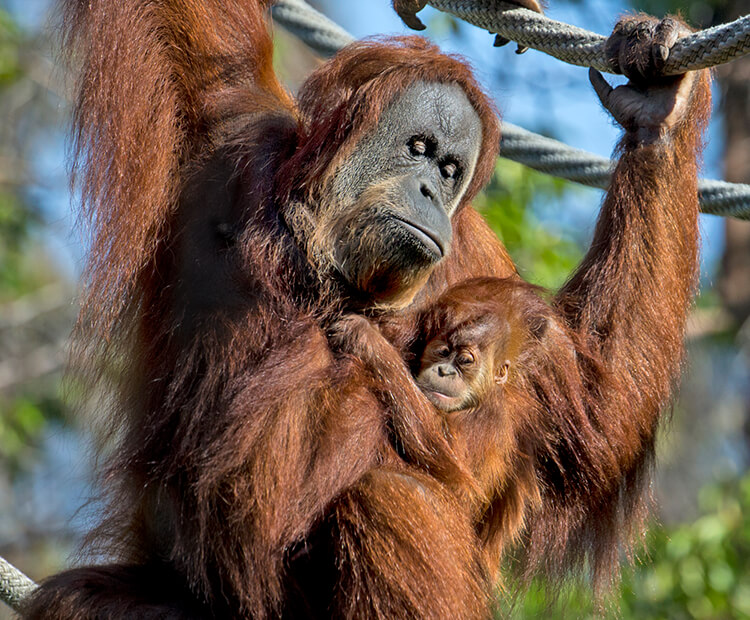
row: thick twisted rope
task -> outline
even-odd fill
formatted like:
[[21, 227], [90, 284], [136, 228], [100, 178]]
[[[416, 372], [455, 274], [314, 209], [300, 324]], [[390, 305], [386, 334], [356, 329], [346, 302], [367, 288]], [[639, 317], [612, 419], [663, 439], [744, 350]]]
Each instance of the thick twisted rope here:
[[[533, 47], [573, 64], [590, 65], [608, 71], [603, 54], [604, 37], [573, 26], [554, 21], [525, 9], [500, 10], [507, 4], [494, 0], [429, 0], [433, 6], [445, 10], [529, 47]], [[546, 173], [586, 185], [606, 189], [614, 166], [611, 160], [566, 145], [508, 123], [502, 123], [501, 156]], [[697, 33], [682, 40], [680, 47], [673, 48], [668, 64], [677, 62], [682, 71], [707, 66], [709, 56], [715, 62], [725, 62], [735, 56], [748, 51], [750, 35], [745, 30], [750, 29], [750, 15], [729, 24]], [[279, 0], [273, 8], [274, 19], [323, 56], [329, 57], [355, 39], [329, 18], [309, 6], [305, 0]], [[704, 213], [750, 219], [750, 185], [736, 184], [713, 180], [701, 180], [699, 187], [701, 209]], [[505, 24], [502, 28], [497, 27], [501, 21]], [[720, 41], [713, 49], [714, 40]]]
[[[536, 49], [570, 64], [593, 67], [601, 71], [614, 72], [607, 61], [604, 51], [605, 37], [565, 23], [550, 19], [535, 12], [496, 0], [428, 0], [430, 5], [466, 21], [530, 48]], [[679, 40], [671, 50], [664, 71], [668, 75], [681, 74], [687, 71], [707, 68], [724, 63], [750, 52], [750, 14], [732, 22], [694, 33]]]
[[[601, 71], [613, 72], [604, 53], [606, 37], [544, 16], [529, 10], [497, 0], [429, 0], [429, 4], [456, 17], [530, 48], [536, 49], [570, 64], [593, 67]], [[706, 68], [724, 63], [750, 52], [750, 14], [732, 22], [697, 32], [683, 38], [675, 44], [671, 51], [664, 70], [668, 75]], [[273, 9], [274, 18], [323, 55], [330, 56], [353, 39], [346, 31], [307, 4], [304, 0], [280, 0]]]
[[[573, 148], [559, 141], [539, 135], [504, 121], [502, 129], [501, 152], [502, 156], [542, 172], [586, 185], [607, 190], [614, 165], [612, 160]], [[729, 183], [724, 181], [702, 179], [699, 183], [699, 195], [701, 203], [701, 210], [705, 213], [746, 219], [750, 219], [750, 185]]]
[[18, 612], [21, 602], [35, 590], [37, 586], [31, 579], [18, 569], [8, 562], [4, 558], [0, 557], [0, 600]]
[[274, 19], [290, 32], [298, 37], [314, 50], [325, 57], [331, 57], [343, 47], [354, 41], [354, 37], [326, 16], [316, 10], [303, 0], [281, 0], [272, 7], [272, 12]]

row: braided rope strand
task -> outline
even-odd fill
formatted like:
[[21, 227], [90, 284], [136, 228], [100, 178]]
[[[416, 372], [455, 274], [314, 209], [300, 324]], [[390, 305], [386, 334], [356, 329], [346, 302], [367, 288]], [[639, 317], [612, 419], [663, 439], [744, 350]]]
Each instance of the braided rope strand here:
[[317, 52], [325, 57], [330, 57], [343, 47], [354, 41], [354, 37], [334, 22], [302, 0], [284, 0], [272, 6], [272, 14], [275, 20]]
[[0, 599], [14, 610], [18, 611], [23, 600], [33, 592], [37, 587], [36, 583], [2, 557], [0, 557]]
[[593, 187], [604, 189], [608, 187], [614, 164], [610, 159], [598, 156], [579, 149], [572, 148], [561, 142], [532, 132], [505, 121], [502, 125], [501, 151], [502, 156], [542, 172]]
[[[577, 182], [581, 184], [602, 189], [608, 188], [614, 165], [613, 160], [573, 148], [559, 141], [539, 135], [505, 121], [502, 126], [501, 152], [502, 156], [544, 173]], [[750, 185], [729, 183], [724, 181], [701, 179], [698, 187], [702, 213], [729, 216], [741, 219], [750, 219]]]
[[[604, 51], [606, 37], [569, 24], [548, 18], [535, 12], [496, 0], [428, 0], [432, 6], [482, 28], [497, 33], [522, 45], [541, 51], [570, 64], [593, 67], [600, 71], [613, 72], [607, 61]], [[672, 49], [664, 71], [669, 75], [706, 68], [727, 62], [750, 52], [750, 14], [729, 23], [717, 26], [688, 35], [676, 43]], [[332, 56], [339, 48], [354, 40], [352, 36], [328, 18], [311, 7], [303, 0], [282, 0], [273, 7], [274, 18], [324, 56]]]
[[522, 45], [545, 53], [570, 64], [593, 67], [601, 71], [611, 72], [604, 53], [604, 45], [606, 37], [569, 24], [551, 19], [533, 11], [495, 0], [428, 0], [430, 5], [442, 11], [449, 13], [462, 20], [505, 37]]

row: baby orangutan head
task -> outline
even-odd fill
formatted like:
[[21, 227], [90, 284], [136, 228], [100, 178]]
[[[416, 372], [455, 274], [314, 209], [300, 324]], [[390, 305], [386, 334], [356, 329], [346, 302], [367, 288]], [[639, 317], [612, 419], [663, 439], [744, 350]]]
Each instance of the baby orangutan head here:
[[423, 312], [421, 318], [422, 332], [414, 369], [417, 383], [429, 400], [440, 410], [447, 413], [478, 407], [492, 391], [506, 384], [523, 344], [533, 329], [529, 323], [528, 311], [544, 304], [530, 287], [512, 279], [479, 278], [461, 283], [451, 288]]
[[511, 330], [510, 323], [501, 317], [488, 314], [469, 324], [462, 324], [451, 331], [432, 338], [426, 345], [420, 360], [420, 365], [416, 380], [428, 399], [440, 410], [447, 413], [475, 407], [491, 389], [506, 382], [512, 362], [508, 357], [507, 344]]

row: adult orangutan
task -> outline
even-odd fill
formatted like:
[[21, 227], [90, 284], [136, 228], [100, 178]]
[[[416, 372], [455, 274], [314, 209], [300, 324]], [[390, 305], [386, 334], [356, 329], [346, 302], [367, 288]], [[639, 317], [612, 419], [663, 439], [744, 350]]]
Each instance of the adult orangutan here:
[[[587, 563], [601, 580], [617, 565], [617, 548], [638, 510], [659, 416], [677, 376], [685, 318], [696, 277], [697, 231], [696, 159], [709, 106], [707, 80], [702, 74], [663, 79], [658, 72], [683, 27], [673, 20], [624, 19], [609, 40], [608, 50], [632, 84], [611, 90], [597, 73], [591, 78], [602, 101], [626, 130], [619, 161], [588, 256], [548, 309], [563, 334], [537, 350], [522, 394], [517, 433], [507, 436], [507, 466], [480, 516], [467, 505], [463, 490], [481, 482], [435, 407], [415, 403], [403, 416], [389, 415], [379, 393], [407, 394], [414, 381], [402, 360], [401, 382], [380, 386], [356, 357], [341, 355], [328, 340], [345, 312], [374, 316], [395, 344], [381, 347], [385, 360], [400, 361], [401, 344], [418, 332], [413, 317], [450, 285], [478, 276], [511, 277], [516, 272], [505, 250], [469, 203], [491, 175], [498, 143], [496, 113], [465, 65], [418, 37], [365, 41], [349, 46], [311, 75], [295, 100], [275, 81], [265, 11], [270, 1], [246, 0], [66, 0], [67, 46], [83, 64], [74, 127], [84, 207], [95, 227], [80, 332], [93, 378], [115, 377], [110, 466], [103, 476], [108, 504], [91, 545], [112, 563], [73, 569], [46, 580], [25, 608], [31, 618], [360, 617], [471, 618], [488, 614], [491, 575], [507, 543], [521, 536], [527, 571], [558, 573]], [[531, 481], [510, 499], [504, 491], [521, 479]]]

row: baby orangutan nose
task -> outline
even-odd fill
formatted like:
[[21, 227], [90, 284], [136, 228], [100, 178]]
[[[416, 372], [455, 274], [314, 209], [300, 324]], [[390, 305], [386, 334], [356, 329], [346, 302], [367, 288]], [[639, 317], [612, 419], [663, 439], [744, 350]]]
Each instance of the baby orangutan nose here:
[[458, 375], [454, 367], [450, 364], [440, 364], [437, 368], [437, 372], [440, 377], [454, 377]]

